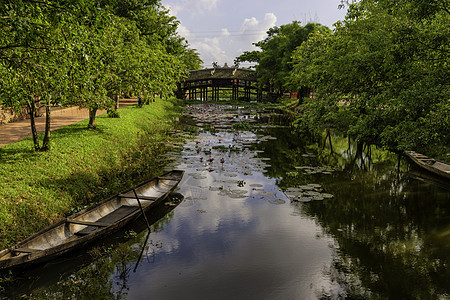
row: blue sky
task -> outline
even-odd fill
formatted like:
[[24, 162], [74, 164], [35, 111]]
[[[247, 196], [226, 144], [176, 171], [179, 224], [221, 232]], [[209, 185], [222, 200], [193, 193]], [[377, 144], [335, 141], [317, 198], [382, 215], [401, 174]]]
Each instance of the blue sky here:
[[246, 51], [257, 49], [251, 44], [265, 38], [267, 30], [272, 27], [290, 23], [296, 19], [304, 25], [310, 21], [317, 22], [332, 28], [335, 22], [344, 18], [346, 10], [338, 10], [339, 0], [226, 0], [162, 0], [162, 5], [170, 10], [172, 15], [176, 16], [181, 23], [179, 30], [179, 34], [187, 39], [191, 47], [198, 50], [205, 67], [210, 67], [214, 61], [222, 65], [226, 63], [232, 66], [234, 58]]

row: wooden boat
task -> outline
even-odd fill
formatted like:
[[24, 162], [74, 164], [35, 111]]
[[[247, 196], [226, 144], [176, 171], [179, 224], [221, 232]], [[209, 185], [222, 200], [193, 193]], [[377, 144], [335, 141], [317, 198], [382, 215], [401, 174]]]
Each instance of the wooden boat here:
[[138, 185], [77, 213], [39, 232], [10, 248], [0, 251], [0, 270], [15, 267], [22, 267], [50, 260], [65, 253], [84, 246], [93, 241], [105, 236], [122, 227], [162, 201], [174, 190], [183, 177], [184, 171], [180, 170], [174, 170], [165, 174]]
[[414, 162], [419, 166], [428, 171], [445, 178], [450, 179], [450, 164], [446, 163], [412, 151], [408, 151], [404, 153]]

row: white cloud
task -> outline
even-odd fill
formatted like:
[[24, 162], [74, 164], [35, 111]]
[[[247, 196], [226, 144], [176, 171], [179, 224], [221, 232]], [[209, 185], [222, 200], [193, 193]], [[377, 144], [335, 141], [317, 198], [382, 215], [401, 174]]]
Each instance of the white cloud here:
[[230, 33], [228, 29], [227, 28], [223, 28], [221, 31], [221, 36], [226, 37], [230, 36]]
[[221, 38], [206, 38], [199, 42], [193, 44], [193, 48], [196, 48], [201, 55], [201, 58], [204, 62], [204, 66], [208, 66], [212, 64], [212, 62], [218, 62], [222, 65], [225, 61], [229, 63], [233, 61], [233, 59], [229, 57], [225, 51], [221, 46]]
[[174, 3], [168, 2], [165, 6], [170, 10], [172, 15], [177, 16], [181, 12], [188, 12], [193, 15], [198, 15], [202, 14], [209, 13], [216, 11], [219, 4], [220, 0], [184, 0], [180, 1], [174, 1], [178, 3]]
[[191, 48], [197, 49], [203, 62], [205, 67], [209, 66], [214, 62], [218, 62], [221, 66], [225, 63], [232, 65], [235, 58], [243, 53], [244, 51], [255, 50], [255, 47], [251, 44], [265, 39], [267, 30], [275, 26], [277, 19], [274, 13], [266, 13], [263, 18], [258, 20], [256, 17], [246, 18], [240, 23], [241, 25], [234, 31], [224, 28], [217, 31], [206, 32], [207, 37], [204, 36], [205, 31], [193, 32], [180, 23], [178, 31], [181, 36], [185, 37], [190, 44]]
[[266, 33], [268, 29], [274, 27], [276, 24], [277, 18], [274, 13], [266, 13], [263, 20], [259, 21], [254, 17], [250, 18], [246, 18], [243, 22], [240, 28], [241, 35], [241, 39], [247, 42], [256, 42], [262, 40], [266, 37]]

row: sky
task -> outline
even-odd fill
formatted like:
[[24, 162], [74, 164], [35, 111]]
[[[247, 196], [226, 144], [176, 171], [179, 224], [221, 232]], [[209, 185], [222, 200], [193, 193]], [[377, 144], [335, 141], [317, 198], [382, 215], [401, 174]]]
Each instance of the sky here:
[[[335, 22], [344, 19], [346, 11], [338, 9], [341, 0], [202, 0], [162, 0], [162, 5], [170, 10], [170, 14], [176, 17], [180, 23], [178, 31], [180, 35], [186, 38], [191, 48], [196, 49], [203, 61], [203, 67], [211, 67], [213, 62], [217, 62], [221, 67], [226, 63], [233, 66], [234, 59], [245, 51], [258, 50], [251, 44], [264, 39], [269, 28], [290, 23], [295, 20], [300, 21], [302, 25], [312, 22], [320, 23], [332, 29]], [[241, 63], [241, 67], [247, 67], [249, 63]]]

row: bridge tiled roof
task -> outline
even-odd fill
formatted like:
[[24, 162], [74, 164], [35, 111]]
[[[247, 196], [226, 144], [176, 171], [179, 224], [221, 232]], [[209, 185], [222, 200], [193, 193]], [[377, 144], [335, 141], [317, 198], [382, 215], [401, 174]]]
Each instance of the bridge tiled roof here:
[[257, 80], [256, 71], [247, 69], [223, 68], [212, 68], [206, 69], [196, 70], [190, 71], [190, 76], [184, 81], [189, 82], [204, 80], [217, 79], [234, 79], [255, 81]]

